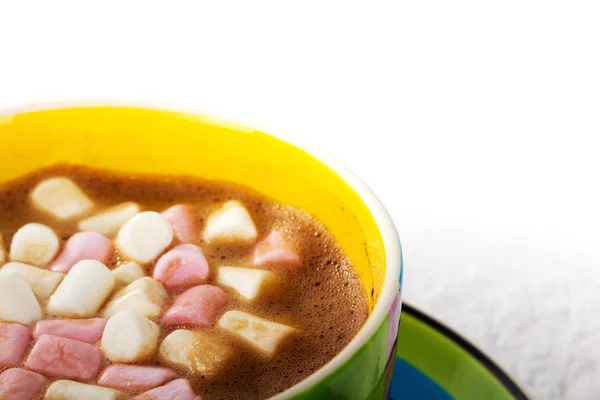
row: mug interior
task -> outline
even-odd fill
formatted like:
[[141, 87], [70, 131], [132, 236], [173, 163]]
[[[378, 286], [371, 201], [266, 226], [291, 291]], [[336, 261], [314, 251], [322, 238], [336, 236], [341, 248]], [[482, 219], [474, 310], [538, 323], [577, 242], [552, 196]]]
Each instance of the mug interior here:
[[0, 116], [0, 182], [8, 181], [41, 168], [64, 163], [129, 173], [195, 176], [217, 181], [240, 183], [278, 202], [286, 203], [308, 211], [322, 221], [338, 241], [357, 269], [369, 301], [370, 316], [363, 328], [348, 346], [328, 364], [302, 382], [277, 397], [287, 397], [301, 392], [340, 365], [371, 338], [387, 314], [397, 290], [400, 271], [400, 256], [396, 233], [390, 218], [374, 195], [350, 172], [329, 159], [318, 158], [298, 147], [270, 135], [244, 127], [225, 123], [197, 115], [170, 111], [132, 107], [100, 106], [49, 109]]

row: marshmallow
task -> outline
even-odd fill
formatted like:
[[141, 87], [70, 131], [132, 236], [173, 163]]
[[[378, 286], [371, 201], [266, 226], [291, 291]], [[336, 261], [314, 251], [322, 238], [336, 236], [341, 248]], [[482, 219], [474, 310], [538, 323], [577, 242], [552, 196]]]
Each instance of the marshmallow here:
[[12, 368], [6, 370], [0, 374], [0, 399], [15, 400], [29, 400], [38, 398], [38, 395], [47, 384], [47, 379], [42, 375], [19, 368]]
[[39, 304], [34, 294], [25, 277], [19, 273], [10, 273], [0, 276], [0, 321], [15, 322], [27, 325], [42, 319], [42, 312]]
[[103, 317], [108, 318], [123, 310], [127, 310], [134, 311], [148, 318], [155, 319], [161, 315], [164, 307], [169, 299], [167, 292], [159, 282], [149, 277], [143, 277], [138, 279], [116, 293], [110, 300], [101, 313]]
[[303, 266], [300, 257], [294, 248], [293, 244], [289, 238], [284, 232], [274, 230], [256, 245], [254, 252], [254, 265], [260, 267], [274, 266], [277, 267], [283, 267], [288, 270], [293, 270]]
[[174, 400], [202, 400], [202, 397], [196, 395], [188, 381], [184, 379], [176, 379], [162, 386], [150, 390], [134, 398], [134, 400], [163, 400], [167, 399]]
[[37, 322], [34, 331], [34, 337], [37, 339], [45, 334], [63, 337], [87, 343], [93, 344], [97, 343], [100, 339], [107, 321], [107, 319], [95, 318], [89, 319], [70, 319], [42, 320]]
[[101, 353], [97, 346], [63, 337], [45, 334], [38, 338], [25, 362], [25, 368], [44, 374], [48, 376], [81, 380], [89, 380], [93, 378], [98, 374], [103, 360]]
[[31, 192], [31, 200], [34, 207], [46, 212], [61, 220], [69, 219], [69, 218], [81, 215], [91, 210], [93, 206], [92, 202], [76, 184], [68, 178], [57, 177], [48, 179], [38, 184]]
[[251, 217], [245, 207], [239, 201], [228, 201], [218, 210], [209, 217], [204, 230], [204, 238], [206, 241], [225, 242], [253, 242], [257, 236], [257, 230]]
[[55, 256], [59, 248], [59, 240], [55, 232], [50, 228], [44, 225], [37, 223], [29, 223], [20, 228], [13, 237], [10, 250], [10, 257], [11, 261], [16, 261], [38, 266], [46, 266]]
[[233, 310], [225, 313], [220, 319], [218, 323], [220, 327], [225, 329], [244, 339], [256, 348], [269, 356], [272, 356], [283, 339], [296, 330], [288, 326], [269, 321], [241, 311]]
[[79, 232], [70, 237], [60, 255], [52, 262], [50, 268], [54, 271], [65, 273], [69, 272], [72, 267], [78, 262], [84, 260], [95, 260], [105, 264], [109, 262], [113, 254], [114, 247], [112, 242], [104, 236], [95, 232]]
[[159, 213], [149, 211], [138, 214], [123, 225], [117, 236], [116, 243], [119, 250], [125, 256], [141, 263], [149, 263], [158, 257], [171, 243], [173, 239], [173, 229], [167, 220]]
[[200, 285], [189, 289], [175, 298], [174, 302], [162, 317], [161, 322], [166, 325], [213, 326], [220, 314], [228, 303], [228, 297], [226, 293], [218, 287], [210, 285]]
[[145, 276], [145, 273], [141, 266], [135, 262], [127, 262], [112, 270], [113, 275], [115, 279], [115, 286], [118, 287], [126, 286], [136, 280]]
[[153, 322], [147, 318], [133, 311], [125, 310], [116, 314], [109, 319], [104, 330], [101, 341], [101, 347], [107, 357], [114, 362], [138, 362], [146, 359], [153, 354], [157, 347], [160, 328]]
[[80, 231], [95, 232], [108, 236], [115, 234], [125, 223], [135, 216], [140, 213], [140, 208], [138, 204], [131, 202], [126, 202], [107, 209], [100, 213], [80, 221], [78, 225]]
[[208, 279], [209, 271], [208, 263], [202, 251], [199, 247], [192, 244], [184, 244], [175, 247], [164, 254], [159, 258], [154, 269], [153, 276], [164, 285], [167, 289], [186, 289], [196, 285], [204, 283]]
[[193, 243], [197, 242], [199, 238], [199, 234], [191, 212], [188, 206], [182, 205], [175, 205], [162, 212], [162, 214], [169, 222], [173, 228], [174, 234], [179, 241], [183, 243]]
[[51, 297], [47, 305], [47, 311], [51, 314], [62, 316], [90, 317], [94, 316], [110, 294], [114, 286], [114, 279], [112, 273], [105, 265], [98, 261], [92, 260], [84, 260], [75, 264], [63, 280], [56, 291]]
[[19, 324], [8, 324], [0, 322], [0, 367], [15, 366], [21, 363], [29, 347], [31, 340], [31, 332], [25, 327]]
[[236, 290], [242, 296], [249, 300], [254, 300], [258, 295], [262, 287], [263, 287], [275, 281], [276, 277], [274, 274], [268, 271], [248, 268], [229, 267], [225, 266], [218, 269], [217, 282], [221, 285], [230, 287]]
[[162, 362], [177, 368], [181, 368], [193, 373], [208, 376], [217, 374], [225, 366], [234, 354], [233, 348], [220, 337], [203, 330], [194, 331], [179, 329], [168, 335], [163, 341], [159, 349], [159, 357]]
[[12, 273], [20, 273], [26, 279], [34, 294], [40, 301], [44, 301], [51, 295], [62, 280], [64, 278], [65, 274], [40, 268], [17, 262], [9, 262], [0, 269], [0, 276]]
[[159, 386], [176, 378], [177, 374], [173, 370], [159, 366], [137, 365], [114, 364], [107, 367], [100, 375], [98, 379], [98, 384], [116, 389], [127, 390], [148, 390]]
[[120, 392], [112, 389], [91, 385], [69, 380], [59, 380], [52, 383], [47, 390], [45, 395], [44, 400], [79, 400], [83, 399], [106, 400], [116, 400], [120, 398]]

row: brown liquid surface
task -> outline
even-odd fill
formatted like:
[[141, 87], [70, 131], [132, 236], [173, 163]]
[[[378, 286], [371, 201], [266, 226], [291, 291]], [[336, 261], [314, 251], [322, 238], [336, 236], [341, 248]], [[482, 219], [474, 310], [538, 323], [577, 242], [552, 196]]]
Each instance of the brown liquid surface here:
[[[242, 186], [204, 181], [194, 178], [119, 175], [80, 167], [58, 166], [38, 172], [10, 183], [0, 186], [0, 233], [8, 250], [13, 234], [23, 225], [30, 222], [39, 222], [53, 227], [63, 242], [78, 231], [76, 222], [58, 223], [55, 219], [35, 210], [29, 205], [28, 194], [35, 185], [44, 179], [56, 176], [68, 177], [77, 182], [96, 204], [98, 209], [127, 201], [139, 202], [143, 210], [162, 211], [174, 204], [189, 204], [193, 206], [199, 226], [203, 226], [207, 216], [225, 201], [234, 199], [242, 202], [255, 220], [260, 239], [276, 226], [293, 237], [303, 261], [303, 268], [296, 272], [273, 271], [282, 277], [278, 288], [262, 295], [252, 303], [245, 301], [231, 289], [223, 288], [230, 295], [230, 302], [226, 309], [236, 309], [297, 328], [299, 332], [284, 342], [273, 357], [267, 358], [229, 333], [216, 328], [207, 329], [222, 340], [232, 345], [237, 354], [231, 363], [215, 376], [190, 376], [181, 371], [182, 376], [189, 379], [196, 392], [206, 400], [235, 399], [264, 399], [276, 394], [299, 382], [320, 368], [346, 346], [366, 321], [368, 314], [367, 298], [357, 272], [334, 239], [321, 223], [302, 210], [276, 203]], [[216, 284], [214, 280], [216, 268], [224, 265], [250, 267], [252, 247], [211, 246], [199, 241], [211, 268], [210, 284]], [[116, 253], [110, 268], [114, 268], [122, 261]], [[175, 329], [163, 327], [162, 338]]]

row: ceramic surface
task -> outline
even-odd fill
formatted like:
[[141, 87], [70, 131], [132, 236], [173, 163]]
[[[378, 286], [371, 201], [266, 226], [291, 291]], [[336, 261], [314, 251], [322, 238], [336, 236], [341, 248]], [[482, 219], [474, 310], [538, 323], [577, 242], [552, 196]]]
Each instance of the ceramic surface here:
[[528, 400], [527, 395], [490, 359], [460, 336], [438, 322], [408, 305], [404, 305], [396, 354], [396, 365], [393, 375], [393, 381], [389, 395], [390, 400], [422, 399], [436, 400]]
[[117, 173], [135, 173], [198, 176], [209, 179], [242, 183], [275, 200], [303, 208], [320, 219], [335, 236], [357, 268], [369, 300], [370, 315], [365, 325], [347, 347], [322, 368], [297, 385], [274, 397], [278, 399], [384, 399], [395, 359], [393, 354], [400, 311], [401, 253], [396, 230], [390, 217], [375, 195], [354, 174], [331, 158], [305, 145], [294, 145], [289, 141], [245, 127], [218, 121], [193, 113], [114, 105], [65, 107], [64, 103], [60, 108], [47, 107], [0, 113], [0, 182], [10, 180], [32, 171], [58, 163], [70, 163], [111, 170]]

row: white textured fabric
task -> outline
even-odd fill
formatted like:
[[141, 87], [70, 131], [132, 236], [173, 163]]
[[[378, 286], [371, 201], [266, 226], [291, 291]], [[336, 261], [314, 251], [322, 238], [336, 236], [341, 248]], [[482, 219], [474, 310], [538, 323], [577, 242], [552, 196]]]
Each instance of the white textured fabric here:
[[405, 285], [406, 300], [454, 329], [492, 357], [535, 399], [598, 400], [600, 393], [600, 257], [571, 244], [545, 239], [526, 237], [520, 234], [503, 234], [483, 235], [479, 232], [459, 233], [438, 228], [423, 228], [420, 233], [405, 237], [404, 245], [406, 266]]

